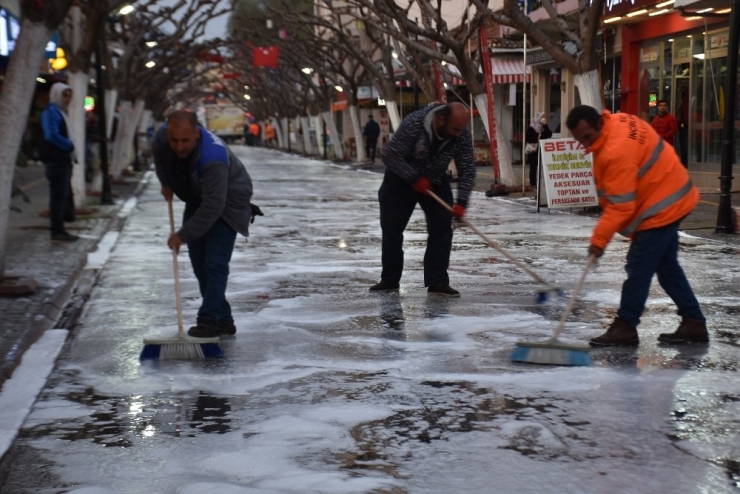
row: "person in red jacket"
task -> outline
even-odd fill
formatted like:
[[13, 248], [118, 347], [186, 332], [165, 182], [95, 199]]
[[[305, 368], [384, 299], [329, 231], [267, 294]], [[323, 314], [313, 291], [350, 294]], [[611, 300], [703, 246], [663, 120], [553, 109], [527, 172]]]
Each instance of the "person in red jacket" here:
[[600, 258], [615, 232], [630, 237], [631, 241], [626, 260], [627, 278], [623, 285], [620, 304], [615, 320], [604, 334], [590, 340], [591, 346], [633, 346], [639, 343], [637, 328], [645, 306], [653, 276], [657, 274], [658, 282], [677, 306], [682, 320], [676, 332], [659, 334], [659, 340], [667, 343], [708, 342], [706, 321], [698, 302], [678, 261], [678, 228], [681, 220], [691, 212], [699, 201], [699, 194], [673, 148], [667, 145], [647, 122], [633, 115], [622, 113], [612, 115], [607, 110], [600, 114], [591, 106], [579, 106], [572, 109], [565, 123], [578, 142], [593, 154], [594, 176], [603, 213], [593, 231], [588, 254]]
[[678, 131], [678, 127], [676, 118], [672, 114], [668, 113], [668, 104], [666, 100], [660, 100], [658, 103], [658, 114], [652, 119], [652, 127], [666, 142], [672, 146], [674, 146], [674, 137]]

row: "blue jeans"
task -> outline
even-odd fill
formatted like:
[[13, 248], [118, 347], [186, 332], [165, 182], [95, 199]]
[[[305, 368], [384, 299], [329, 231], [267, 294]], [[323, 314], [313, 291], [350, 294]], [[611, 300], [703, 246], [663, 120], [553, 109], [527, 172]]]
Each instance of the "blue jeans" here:
[[[404, 259], [403, 244], [403, 234], [418, 202], [425, 214], [428, 235], [426, 252], [424, 258], [424, 280], [425, 286], [449, 285], [448, 269], [453, 235], [451, 224], [452, 220], [451, 213], [430, 196], [416, 192], [411, 185], [390, 171], [386, 171], [383, 181], [378, 193], [380, 209], [380, 220], [382, 232], [382, 267], [381, 279], [391, 283], [398, 283], [402, 275]], [[450, 205], [453, 199], [449, 179], [445, 177], [442, 184], [432, 186], [433, 191]]]
[[72, 171], [72, 163], [44, 162], [45, 173], [49, 186], [49, 214], [51, 235], [65, 234], [66, 230], [64, 224], [65, 217], [74, 218], [74, 205], [71, 201], [71, 186], [70, 182]]
[[[228, 322], [233, 323], [231, 308], [225, 296], [229, 272], [229, 264], [235, 243], [236, 231], [226, 223], [223, 219], [219, 219], [202, 237], [188, 243], [188, 251], [192, 267], [199, 284], [199, 288], [202, 298], [202, 304], [198, 312], [198, 321], [221, 322]], [[192, 214], [187, 207], [184, 216], [185, 222]]]
[[685, 318], [694, 319], [706, 322], [698, 302], [678, 261], [678, 233], [680, 220], [672, 224], [649, 230], [639, 231], [635, 234], [628, 252], [626, 265], [627, 279], [623, 284], [620, 305], [617, 316], [634, 326], [638, 326], [646, 303], [653, 274], [657, 274], [659, 284], [677, 306], [679, 315]]

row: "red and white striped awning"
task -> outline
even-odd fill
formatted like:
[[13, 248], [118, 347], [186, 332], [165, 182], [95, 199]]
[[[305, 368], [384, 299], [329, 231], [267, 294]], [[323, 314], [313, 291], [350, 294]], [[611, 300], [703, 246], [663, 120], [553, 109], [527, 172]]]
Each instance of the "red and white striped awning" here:
[[[491, 57], [492, 73], [492, 84], [503, 84], [522, 83], [524, 76], [524, 64], [522, 58], [509, 58]], [[449, 74], [450, 84], [455, 85], [464, 85], [467, 83], [460, 76], [459, 70], [454, 66], [447, 64], [446, 69]], [[530, 77], [531, 70], [529, 66], [526, 66], [526, 70], [527, 82], [530, 82], [531, 76]]]
[[526, 79], [529, 83], [531, 78], [530, 74], [531, 72], [530, 67], [525, 65], [522, 58], [505, 58], [491, 57], [492, 73], [492, 84], [509, 84], [522, 83], [524, 78], [524, 71], [526, 67]]

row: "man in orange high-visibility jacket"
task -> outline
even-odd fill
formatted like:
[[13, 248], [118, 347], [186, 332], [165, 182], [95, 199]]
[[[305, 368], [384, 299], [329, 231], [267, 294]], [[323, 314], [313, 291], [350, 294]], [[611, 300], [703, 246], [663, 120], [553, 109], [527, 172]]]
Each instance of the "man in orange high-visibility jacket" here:
[[591, 106], [577, 106], [569, 114], [565, 123], [577, 141], [593, 154], [595, 182], [603, 213], [593, 231], [588, 254], [599, 258], [616, 232], [632, 238], [626, 261], [627, 280], [623, 283], [620, 305], [615, 319], [605, 334], [589, 340], [592, 346], [633, 346], [639, 343], [637, 328], [644, 309], [653, 275], [657, 274], [660, 285], [676, 304], [682, 320], [676, 332], [660, 334], [659, 340], [668, 343], [708, 342], [706, 321], [698, 302], [678, 261], [678, 228], [681, 220], [691, 212], [699, 201], [699, 194], [672, 146], [667, 145], [648, 123], [632, 115], [620, 113], [612, 115], [607, 110], [600, 114]]

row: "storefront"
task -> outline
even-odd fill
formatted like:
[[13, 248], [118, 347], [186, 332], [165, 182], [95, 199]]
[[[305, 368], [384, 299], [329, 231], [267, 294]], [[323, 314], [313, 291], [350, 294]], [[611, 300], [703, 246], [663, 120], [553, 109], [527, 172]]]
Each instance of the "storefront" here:
[[[622, 50], [621, 65], [621, 111], [635, 114], [649, 121], [657, 114], [657, 103], [661, 100], [668, 101], [669, 111], [678, 119], [679, 131], [675, 144], [677, 152], [699, 186], [717, 187], [721, 156], [721, 134], [723, 124], [727, 71], [739, 69], [728, 67], [727, 61], [729, 38], [728, 17], [684, 17], [675, 10], [663, 15], [655, 15], [639, 22], [621, 26]], [[628, 3], [629, 8], [621, 13], [616, 5], [610, 16], [626, 15], [639, 9], [645, 9], [648, 15], [661, 9], [661, 4], [640, 5], [638, 0], [633, 5]], [[740, 112], [738, 108], [735, 120], [735, 140], [740, 139]], [[736, 146], [734, 163], [740, 162], [740, 147]]]

